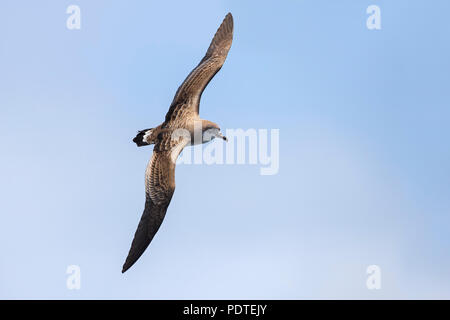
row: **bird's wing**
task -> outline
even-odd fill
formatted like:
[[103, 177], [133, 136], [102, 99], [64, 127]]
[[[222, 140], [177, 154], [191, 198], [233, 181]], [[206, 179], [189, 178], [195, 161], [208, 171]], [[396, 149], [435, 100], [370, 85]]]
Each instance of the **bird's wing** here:
[[200, 99], [203, 91], [213, 77], [221, 68], [224, 63], [232, 43], [233, 33], [233, 18], [230, 12], [228, 13], [217, 31], [204, 57], [196, 67], [190, 73], [177, 91], [165, 119], [165, 123], [168, 124], [176, 119], [180, 117], [185, 117], [191, 115], [198, 115]]
[[148, 246], [162, 223], [173, 194], [175, 189], [175, 166], [178, 156], [188, 141], [182, 137], [176, 139], [172, 139], [169, 133], [164, 133], [155, 146], [153, 154], [147, 166], [145, 182], [146, 186], [146, 197], [145, 208], [136, 231], [127, 257], [122, 269], [122, 273], [129, 269], [139, 258]]

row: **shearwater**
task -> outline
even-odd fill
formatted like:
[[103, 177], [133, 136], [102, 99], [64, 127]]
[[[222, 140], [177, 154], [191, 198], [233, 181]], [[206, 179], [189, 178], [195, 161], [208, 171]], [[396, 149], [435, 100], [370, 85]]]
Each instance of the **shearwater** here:
[[[217, 137], [227, 141], [226, 137], [222, 135], [220, 128], [216, 123], [201, 119], [199, 115], [199, 106], [202, 93], [207, 85], [224, 64], [233, 40], [233, 16], [228, 13], [214, 36], [204, 57], [188, 76], [178, 89], [163, 123], [154, 128], [141, 130], [133, 140], [140, 147], [154, 144], [153, 154], [148, 164], [145, 175], [146, 195], [145, 207], [136, 231], [127, 257], [122, 269], [122, 273], [126, 271], [136, 262], [146, 249], [161, 226], [175, 189], [175, 172], [176, 160], [185, 146], [204, 143], [208, 142]], [[200, 139], [194, 129], [199, 122], [201, 126]]]

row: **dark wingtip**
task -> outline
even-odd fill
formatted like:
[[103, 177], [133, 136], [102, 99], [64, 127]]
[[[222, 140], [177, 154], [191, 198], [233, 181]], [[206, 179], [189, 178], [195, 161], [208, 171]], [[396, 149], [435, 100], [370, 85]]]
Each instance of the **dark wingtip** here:
[[231, 29], [233, 29], [234, 20], [233, 18], [233, 14], [232, 16], [231, 12], [228, 12], [224, 19], [224, 23], [225, 21], [229, 24], [230, 24]]
[[123, 266], [122, 270], [122, 274], [126, 272], [131, 266], [132, 265], [127, 265], [126, 262]]
[[233, 16], [230, 11], [229, 13], [228, 11], [228, 13], [225, 18], [225, 19], [230, 20], [231, 27], [233, 30], [234, 26], [234, 21]]
[[133, 266], [145, 250], [145, 248], [137, 257], [133, 255], [130, 256], [130, 252], [128, 255], [122, 268], [122, 273], [124, 273]]

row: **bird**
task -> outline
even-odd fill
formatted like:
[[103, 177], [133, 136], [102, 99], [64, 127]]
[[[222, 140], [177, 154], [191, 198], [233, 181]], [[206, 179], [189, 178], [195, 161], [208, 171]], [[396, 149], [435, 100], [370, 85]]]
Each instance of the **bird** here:
[[138, 147], [154, 145], [153, 152], [146, 169], [145, 176], [145, 206], [126, 259], [122, 269], [122, 273], [126, 272], [141, 256], [147, 248], [162, 224], [175, 189], [175, 171], [176, 161], [183, 148], [190, 145], [206, 143], [216, 138], [228, 140], [221, 132], [219, 125], [211, 121], [200, 118], [199, 113], [200, 100], [204, 90], [211, 80], [222, 67], [230, 50], [233, 38], [234, 23], [232, 14], [228, 12], [215, 34], [205, 55], [197, 66], [192, 70], [176, 92], [163, 123], [156, 127], [138, 131], [133, 141]]

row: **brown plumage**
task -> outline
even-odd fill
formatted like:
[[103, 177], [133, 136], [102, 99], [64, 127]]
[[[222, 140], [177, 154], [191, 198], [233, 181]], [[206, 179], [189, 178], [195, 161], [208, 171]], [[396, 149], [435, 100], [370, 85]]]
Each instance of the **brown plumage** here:
[[[128, 270], [139, 258], [148, 246], [162, 223], [175, 189], [175, 168], [176, 160], [185, 146], [200, 143], [205, 143], [217, 137], [227, 140], [220, 132], [219, 126], [211, 121], [200, 119], [199, 114], [199, 106], [202, 93], [215, 74], [219, 71], [224, 63], [232, 43], [233, 33], [233, 16], [228, 13], [216, 33], [204, 57], [189, 75], [178, 89], [162, 124], [154, 128], [139, 131], [133, 140], [139, 147], [154, 144], [153, 154], [148, 164], [145, 175], [146, 195], [145, 207], [133, 240], [126, 260], [123, 266], [122, 272]], [[198, 127], [201, 131], [201, 140], [197, 142], [194, 128]], [[179, 134], [181, 128], [183, 134]], [[204, 134], [209, 131], [209, 135]]]

